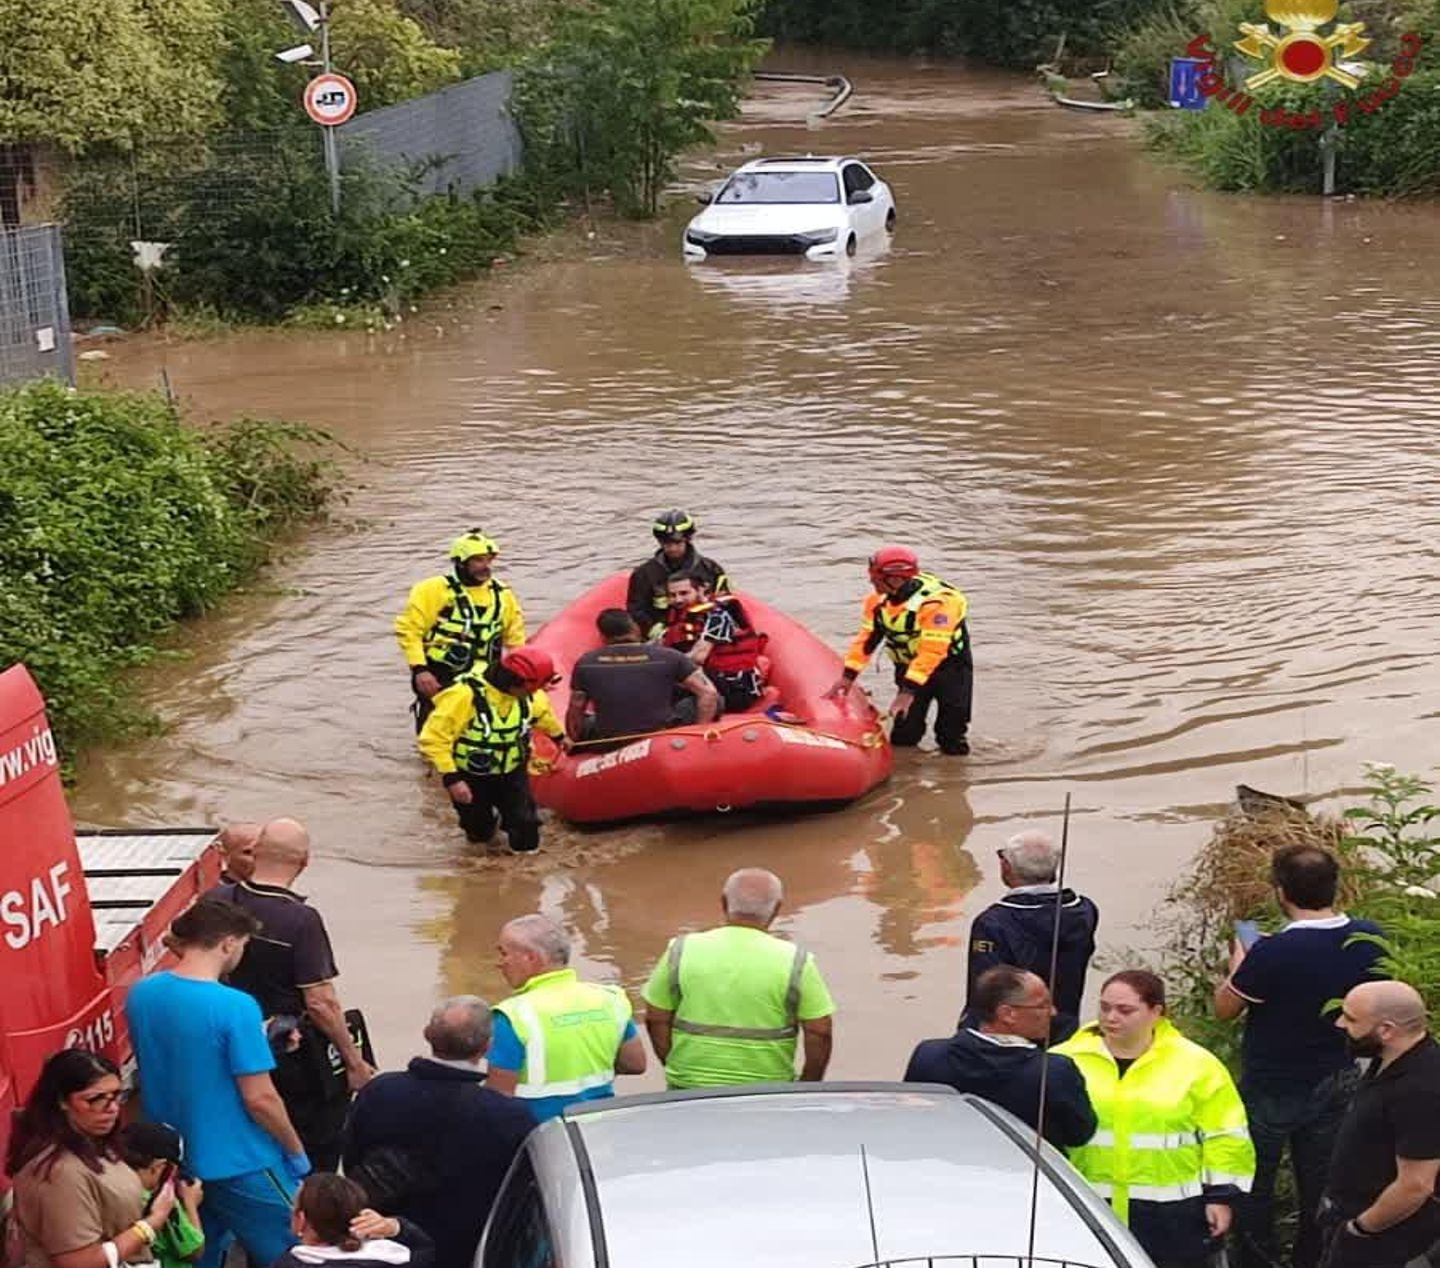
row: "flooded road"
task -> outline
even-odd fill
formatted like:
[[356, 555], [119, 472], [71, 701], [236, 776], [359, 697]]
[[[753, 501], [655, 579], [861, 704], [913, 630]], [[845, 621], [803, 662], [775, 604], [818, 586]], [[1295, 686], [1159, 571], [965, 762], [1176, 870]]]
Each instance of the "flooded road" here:
[[[890, 251], [823, 268], [764, 262], [685, 268], [678, 250], [686, 203], [660, 225], [610, 228], [550, 262], [528, 264], [383, 337], [258, 334], [205, 344], [138, 344], [117, 355], [111, 379], [152, 385], [162, 371], [204, 413], [285, 415], [321, 424], [369, 454], [344, 525], [309, 535], [254, 592], [185, 638], [192, 655], [151, 675], [169, 734], [89, 762], [75, 806], [86, 821], [134, 824], [298, 815], [312, 826], [320, 855], [305, 884], [329, 915], [344, 972], [343, 995], [368, 1009], [387, 1063], [412, 1052], [431, 997], [450, 991], [502, 992], [491, 949], [502, 919], [538, 907], [576, 930], [586, 969], [639, 986], [670, 933], [714, 918], [721, 879], [735, 866], [763, 862], [787, 881], [786, 930], [816, 952], [840, 1003], [834, 1076], [897, 1077], [914, 1039], [948, 1031], [959, 1003], [967, 919], [998, 892], [994, 848], [1074, 795], [1072, 880], [1102, 905], [1101, 943], [1117, 951], [1153, 940], [1145, 922], [1238, 780], [1289, 794], [1353, 787], [1365, 758], [1421, 769], [1440, 760], [1434, 630], [1440, 611], [1440, 212], [1433, 208], [1231, 198], [1194, 192], [1140, 151], [1123, 120], [1060, 111], [1022, 78], [840, 58], [858, 93], [834, 121], [807, 129], [802, 96], [766, 91], [725, 136], [726, 153], [858, 152], [896, 187], [901, 226]], [[437, 569], [452, 535], [477, 523], [502, 541], [503, 569], [535, 625], [603, 573], [647, 553], [650, 515], [676, 504], [700, 517], [704, 551], [840, 647], [857, 619], [867, 553], [885, 540], [905, 541], [970, 595], [978, 680], [973, 757], [901, 753], [894, 781], [848, 812], [786, 824], [723, 820], [583, 835], [552, 824], [539, 859], [472, 859], [411, 747], [405, 673], [389, 626], [410, 582]]]

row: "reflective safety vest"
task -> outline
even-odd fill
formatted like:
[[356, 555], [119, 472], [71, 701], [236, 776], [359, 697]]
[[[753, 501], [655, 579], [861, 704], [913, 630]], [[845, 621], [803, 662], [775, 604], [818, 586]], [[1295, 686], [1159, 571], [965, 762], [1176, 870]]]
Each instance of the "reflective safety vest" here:
[[468, 672], [477, 661], [488, 662], [498, 657], [502, 648], [503, 618], [503, 596], [509, 587], [494, 578], [488, 583], [492, 598], [488, 604], [478, 605], [458, 579], [452, 575], [444, 578], [451, 592], [451, 600], [440, 612], [424, 639], [424, 651], [428, 663], [441, 665], [457, 674]]
[[[528, 761], [533, 710], [531, 700], [526, 696], [515, 697], [499, 691], [487, 691], [485, 682], [474, 675], [468, 675], [460, 681], [470, 690], [474, 703], [474, 718], [455, 742], [453, 751], [457, 770], [474, 775], [502, 775], [518, 769]], [[509, 702], [509, 707], [497, 706], [494, 697]]]
[[688, 652], [702, 636], [709, 614], [717, 608], [728, 611], [735, 623], [735, 637], [728, 643], [714, 643], [706, 659], [704, 669], [713, 674], [740, 674], [755, 670], [768, 637], [755, 631], [738, 600], [731, 596], [715, 596], [682, 611], [671, 607], [666, 614], [667, 626], [662, 640], [665, 646]]
[[712, 1086], [767, 1081], [793, 1081], [803, 976], [810, 956], [805, 949], [754, 928], [730, 925], [673, 939], [666, 952], [665, 969], [674, 1014], [672, 1048], [666, 1063], [667, 1080], [672, 1087]]
[[574, 969], [565, 968], [533, 976], [515, 995], [494, 1006], [508, 1020], [526, 1052], [515, 1095], [527, 1099], [575, 1096], [614, 1084], [616, 1059], [633, 1011], [621, 987], [579, 981]]
[[[885, 598], [876, 604], [874, 614], [874, 631], [884, 642], [888, 655], [897, 666], [907, 666], [915, 659], [919, 640], [919, 613], [923, 604], [942, 593], [960, 594], [958, 589], [932, 574], [920, 573], [916, 579], [920, 584], [909, 597], [899, 605]], [[951, 635], [949, 655], [957, 655], [963, 650], [967, 636], [966, 623], [961, 619]]]
[[1255, 1169], [1255, 1152], [1249, 1136], [1244, 1105], [1226, 1067], [1213, 1053], [1184, 1037], [1168, 1020], [1161, 1018], [1151, 1047], [1121, 1075], [1094, 1022], [1050, 1051], [1070, 1057], [1079, 1068], [1098, 1119], [1098, 1131], [1087, 1144], [1068, 1150], [1070, 1161], [1098, 1193], [1109, 1200], [1118, 1217], [1128, 1222], [1132, 1202], [1165, 1203], [1202, 1199], [1207, 1191], [1227, 1190], [1230, 1195], [1249, 1191]]

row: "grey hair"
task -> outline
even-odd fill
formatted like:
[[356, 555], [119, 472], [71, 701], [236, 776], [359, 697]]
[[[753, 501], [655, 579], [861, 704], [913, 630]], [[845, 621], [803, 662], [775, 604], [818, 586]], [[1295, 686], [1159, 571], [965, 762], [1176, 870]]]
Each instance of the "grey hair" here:
[[507, 934], [527, 949], [538, 955], [547, 963], [559, 966], [568, 965], [571, 953], [571, 940], [567, 932], [549, 917], [537, 913], [518, 917], [508, 922], [502, 929], [502, 934]]
[[436, 1006], [424, 1031], [424, 1036], [436, 1058], [442, 1060], [479, 1060], [489, 1046], [492, 1026], [492, 1010], [486, 1000], [474, 995], [458, 995], [446, 999]]
[[1022, 884], [1041, 884], [1056, 881], [1059, 862], [1059, 849], [1049, 834], [1032, 828], [1012, 836], [1000, 850], [999, 854]]
[[730, 916], [767, 923], [773, 919], [783, 899], [783, 886], [778, 876], [768, 870], [756, 868], [745, 868], [732, 873], [724, 883], [722, 894], [725, 911]]

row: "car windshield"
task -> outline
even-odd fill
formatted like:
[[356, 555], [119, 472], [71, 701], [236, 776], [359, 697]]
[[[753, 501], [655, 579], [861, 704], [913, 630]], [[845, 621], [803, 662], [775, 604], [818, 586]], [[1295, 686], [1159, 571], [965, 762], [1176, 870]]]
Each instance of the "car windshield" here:
[[832, 171], [757, 171], [737, 174], [731, 177], [715, 201], [722, 204], [834, 204], [839, 202], [838, 180]]

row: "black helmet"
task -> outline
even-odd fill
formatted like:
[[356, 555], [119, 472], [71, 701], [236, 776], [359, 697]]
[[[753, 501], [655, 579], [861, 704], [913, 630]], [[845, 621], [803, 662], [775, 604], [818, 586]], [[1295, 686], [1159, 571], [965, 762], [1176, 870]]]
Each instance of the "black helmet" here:
[[683, 510], [673, 509], [658, 514], [652, 525], [652, 532], [656, 539], [661, 542], [678, 538], [688, 539], [696, 532], [697, 525], [693, 518]]

